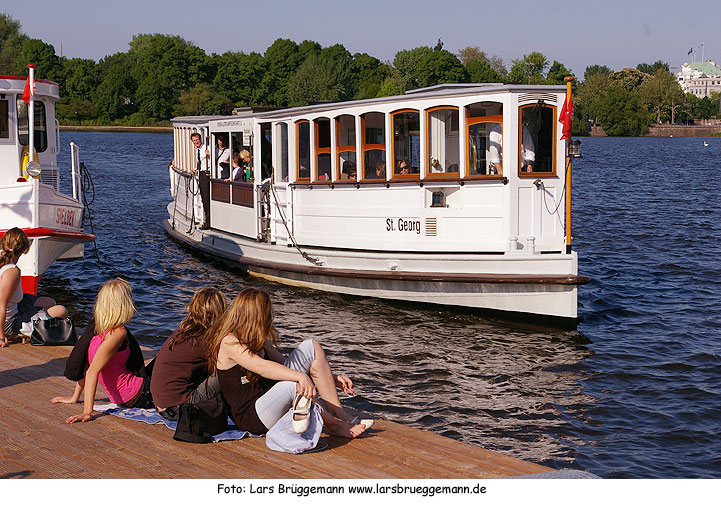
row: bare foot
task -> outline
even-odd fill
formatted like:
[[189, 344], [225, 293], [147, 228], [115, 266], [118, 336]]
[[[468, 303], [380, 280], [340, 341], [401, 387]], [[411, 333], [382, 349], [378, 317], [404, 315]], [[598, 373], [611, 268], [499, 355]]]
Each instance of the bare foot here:
[[355, 438], [362, 434], [366, 430], [366, 426], [360, 423], [354, 424], [352, 425], [347, 421], [339, 419], [331, 415], [327, 411], [322, 414], [326, 429], [330, 435], [348, 438]]
[[59, 396], [51, 398], [51, 403], [56, 403], [71, 404], [78, 403], [72, 397], [62, 396]]
[[7, 341], [1, 340], [0, 341], [0, 348], [4, 348], [8, 346], [7, 343]]

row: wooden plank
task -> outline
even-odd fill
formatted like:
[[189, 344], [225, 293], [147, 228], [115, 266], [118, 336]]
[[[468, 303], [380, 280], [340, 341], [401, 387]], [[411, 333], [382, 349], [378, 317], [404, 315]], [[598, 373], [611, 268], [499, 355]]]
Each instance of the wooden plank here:
[[[50, 404], [50, 398], [57, 395], [69, 395], [75, 385], [61, 376], [70, 347], [37, 347], [15, 344], [0, 351], [0, 424], [4, 438], [0, 451], [0, 478], [314, 478], [331, 479], [354, 478], [495, 478], [553, 471], [547, 468], [427, 432], [388, 421], [377, 420], [374, 428], [360, 438], [352, 440], [322, 436], [329, 446], [327, 450], [315, 454], [291, 455], [268, 450], [264, 438], [251, 438], [214, 444], [192, 444], [173, 441], [173, 432], [162, 425], [150, 425], [103, 414], [89, 423], [65, 424], [65, 418], [80, 411], [81, 405]], [[98, 402], [107, 401], [99, 388]]]

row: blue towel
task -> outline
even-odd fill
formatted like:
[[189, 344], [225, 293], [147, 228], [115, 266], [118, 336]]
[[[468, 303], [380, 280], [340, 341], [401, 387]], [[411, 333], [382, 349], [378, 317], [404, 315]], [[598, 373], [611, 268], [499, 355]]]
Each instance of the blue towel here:
[[[113, 404], [95, 405], [94, 410], [126, 419], [143, 422], [150, 424], [162, 423], [168, 428], [172, 430], [176, 430], [177, 422], [168, 420], [159, 415], [155, 409], [126, 408]], [[223, 433], [213, 436], [213, 442], [217, 442], [231, 440], [238, 440], [247, 436], [252, 437], [256, 437], [260, 436], [241, 430], [228, 417], [228, 429]]]

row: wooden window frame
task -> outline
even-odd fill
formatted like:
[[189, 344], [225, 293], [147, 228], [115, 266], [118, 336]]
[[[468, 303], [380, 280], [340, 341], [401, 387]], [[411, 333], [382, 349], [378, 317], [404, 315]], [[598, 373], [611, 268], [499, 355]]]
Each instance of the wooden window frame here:
[[299, 131], [301, 124], [305, 123], [308, 124], [309, 134], [308, 132], [309, 139], [310, 137], [310, 120], [301, 119], [294, 122], [295, 128], [295, 153], [296, 159], [295, 163], [296, 169], [296, 175], [295, 182], [310, 183], [311, 179], [311, 173], [312, 165], [311, 165], [313, 154], [310, 146], [310, 138], [309, 140], [309, 146], [308, 177], [300, 177], [299, 173], [300, 161], [301, 160], [300, 153], [300, 145], [299, 141], [300, 135]]
[[[466, 140], [468, 140], [470, 127], [483, 123], [497, 123], [501, 125], [501, 129], [503, 129], [503, 115], [496, 115], [477, 117], [470, 117], [468, 107], [466, 107], [466, 119], [465, 132]], [[464, 180], [495, 180], [502, 179], [505, 172], [505, 165], [503, 173], [496, 175], [470, 175], [471, 169], [469, 164], [470, 158], [470, 144], [466, 141], [465, 154], [466, 174]], [[505, 164], [503, 160], [501, 164]]]
[[[336, 178], [333, 182], [341, 183], [352, 182], [350, 181], [340, 180], [342, 172], [342, 167], [340, 159], [340, 154], [344, 152], [351, 152], [355, 154], [356, 158], [356, 171], [358, 172], [361, 165], [359, 164], [356, 144], [350, 145], [338, 145], [340, 138], [340, 128], [341, 126], [340, 117], [345, 116], [351, 117], [353, 121], [354, 137], [354, 141], [357, 142], [358, 133], [356, 132], [356, 115], [351, 115], [346, 113], [346, 114], [337, 115], [333, 120], [335, 121], [336, 141], [336, 151], [335, 155], [336, 165]], [[364, 126], [365, 119], [362, 120]]]
[[447, 106], [437, 106], [425, 110], [426, 116], [425, 130], [426, 132], [425, 160], [427, 165], [425, 179], [433, 180], [456, 179], [460, 177], [460, 160], [458, 161], [459, 170], [456, 172], [452, 172], [432, 173], [428, 164], [430, 160], [430, 139], [431, 131], [428, 126], [430, 125], [429, 119], [432, 112], [445, 109], [454, 110], [459, 114], [459, 139], [458, 141], [459, 145], [458, 150], [460, 159], [460, 110], [458, 106], [445, 105]]
[[[360, 115], [361, 123], [361, 156], [356, 164], [357, 170], [361, 172], [360, 175], [365, 175], [365, 152], [372, 150], [381, 150], [386, 153], [386, 170], [388, 163], [388, 154], [386, 147], [385, 139], [387, 134], [386, 129], [386, 124], [385, 113], [378, 111], [369, 111]], [[366, 123], [365, 114], [377, 113], [383, 116], [383, 136], [384, 142], [381, 144], [366, 144]], [[383, 182], [387, 180], [387, 179], [363, 179], [369, 182]], [[376, 171], [374, 167], [372, 171]]]
[[557, 166], [556, 162], [558, 141], [557, 138], [557, 108], [555, 105], [545, 104], [540, 105], [540, 108], [547, 108], [551, 109], [552, 126], [552, 141], [553, 145], [552, 150], [552, 164], [553, 170], [550, 172], [522, 172], [521, 163], [522, 127], [522, 114], [524, 109], [537, 107], [537, 103], [531, 103], [518, 106], [518, 139], [517, 148], [518, 178], [544, 178], [557, 176]]
[[[332, 182], [332, 165], [331, 167], [329, 176], [327, 180], [318, 180], [318, 156], [325, 154], [329, 155], [330, 160], [332, 160], [332, 141], [330, 138], [331, 121], [332, 119], [328, 117], [318, 117], [318, 118], [313, 119], [314, 134], [315, 132], [313, 160], [315, 163], [311, 175], [313, 183], [328, 183]], [[318, 122], [323, 120], [327, 120], [329, 123], [329, 146], [326, 148], [319, 148], [319, 127]]]
[[[394, 120], [396, 115], [404, 113], [409, 113], [414, 112], [418, 114], [419, 128], [419, 133], [420, 131], [420, 120], [421, 112], [422, 111], [410, 108], [406, 108], [397, 110], [390, 113], [391, 139], [391, 153], [393, 162], [392, 169], [391, 180], [400, 181], [419, 181], [421, 177], [421, 170], [420, 166], [417, 174], [407, 174], [409, 175], [396, 174], [395, 169], [395, 141], [393, 133], [394, 133]], [[388, 165], [388, 161], [386, 159], [386, 165]], [[423, 134], [421, 132], [419, 136]]]

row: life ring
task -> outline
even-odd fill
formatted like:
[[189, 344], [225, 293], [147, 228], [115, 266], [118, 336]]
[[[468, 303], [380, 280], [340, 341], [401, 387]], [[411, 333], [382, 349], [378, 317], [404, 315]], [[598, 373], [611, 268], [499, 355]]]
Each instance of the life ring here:
[[[29, 153], [29, 146], [25, 146], [22, 152], [22, 162], [21, 166], [22, 172], [22, 176], [27, 179], [30, 177], [26, 171], [27, 164], [30, 162]], [[34, 157], [33, 160], [37, 161], [37, 152], [34, 148], [33, 153]]]

